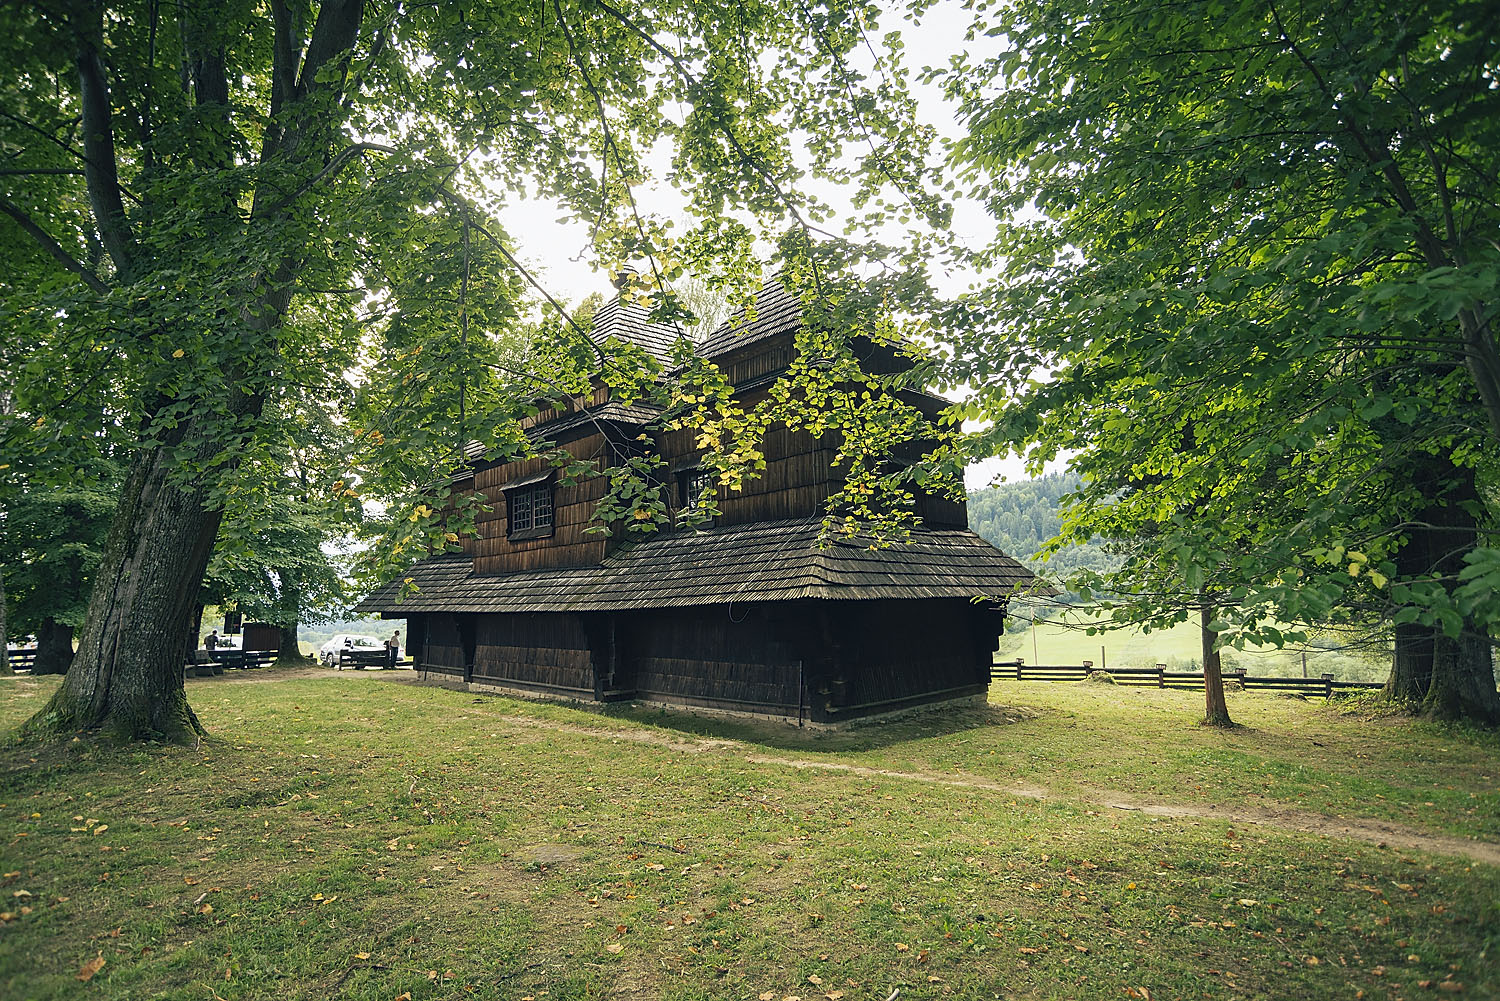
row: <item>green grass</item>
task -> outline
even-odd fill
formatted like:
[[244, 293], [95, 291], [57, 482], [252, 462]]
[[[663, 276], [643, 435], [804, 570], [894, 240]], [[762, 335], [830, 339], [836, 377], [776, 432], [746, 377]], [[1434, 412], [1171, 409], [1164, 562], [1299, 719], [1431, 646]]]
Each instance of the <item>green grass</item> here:
[[[1196, 622], [1179, 623], [1168, 629], [1146, 632], [1138, 627], [1121, 628], [1090, 636], [1086, 629], [1100, 621], [1079, 610], [1066, 610], [1057, 617], [1039, 621], [1034, 636], [1024, 620], [1016, 620], [1014, 630], [1001, 638], [998, 654], [1004, 659], [1023, 657], [1028, 664], [1077, 665], [1085, 660], [1116, 667], [1151, 667], [1163, 662], [1174, 670], [1201, 670], [1201, 637]], [[1306, 644], [1283, 647], [1248, 645], [1243, 650], [1225, 649], [1221, 654], [1225, 669], [1243, 669], [1254, 676], [1301, 677], [1303, 652], [1307, 653], [1307, 673], [1314, 678], [1329, 672], [1338, 680], [1385, 681], [1390, 669], [1390, 654], [1386, 650], [1342, 649], [1342, 641], [1332, 637], [1316, 637]]]
[[[0, 756], [0, 998], [308, 998], [411, 999], [756, 998], [971, 998], [1236, 997], [1419, 997], [1451, 978], [1465, 997], [1500, 997], [1500, 868], [1466, 858], [1203, 817], [1169, 818], [1103, 807], [1111, 797], [1243, 811], [1250, 803], [1294, 817], [1345, 814], [1399, 821], [1409, 832], [1497, 840], [1500, 824], [1500, 746], [1493, 735], [1359, 716], [1249, 693], [1231, 697], [1243, 731], [1201, 730], [1194, 693], [1067, 685], [997, 684], [993, 708], [950, 711], [836, 733], [708, 720], [639, 708], [601, 712], [395, 684], [371, 676], [190, 681], [188, 694], [213, 736], [198, 748], [108, 748], [86, 740], [42, 748], [7, 745]], [[0, 727], [13, 727], [45, 699], [51, 679], [0, 682]], [[85, 986], [75, 976], [95, 956], [107, 962]], [[1050, 791], [1044, 800], [1004, 791], [1021, 783]]]

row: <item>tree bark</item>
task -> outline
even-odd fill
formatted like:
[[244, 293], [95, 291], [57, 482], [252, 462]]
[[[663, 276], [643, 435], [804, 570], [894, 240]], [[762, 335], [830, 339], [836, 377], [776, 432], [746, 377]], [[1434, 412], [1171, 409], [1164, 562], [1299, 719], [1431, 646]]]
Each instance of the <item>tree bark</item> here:
[[[1500, 723], [1500, 695], [1497, 691], [1488, 632], [1466, 617], [1458, 639], [1447, 636], [1439, 628], [1413, 623], [1397, 626], [1392, 672], [1384, 691], [1386, 696], [1419, 708], [1423, 714], [1446, 720], [1468, 720], [1489, 724]], [[1474, 512], [1483, 508], [1474, 471], [1439, 457], [1421, 471], [1426, 481], [1420, 485], [1432, 500], [1407, 529], [1407, 541], [1396, 557], [1401, 579], [1438, 581], [1451, 592], [1457, 586], [1465, 555], [1479, 543], [1478, 526]]]
[[6, 611], [6, 597], [3, 580], [3, 567], [0, 567], [0, 676], [9, 676], [15, 674], [9, 662]]
[[1440, 632], [1435, 636], [1431, 684], [1421, 703], [1422, 713], [1434, 718], [1453, 721], [1464, 720], [1491, 725], [1500, 724], [1500, 695], [1497, 691], [1491, 645], [1488, 636], [1467, 620], [1459, 637], [1454, 639]]
[[1200, 627], [1206, 710], [1204, 725], [1220, 727], [1230, 727], [1234, 725], [1230, 717], [1223, 685], [1220, 652], [1217, 647], [1217, 634], [1209, 629], [1216, 606], [1206, 601], [1200, 607]]
[[[79, 649], [63, 683], [48, 704], [25, 725], [34, 734], [98, 729], [118, 739], [192, 739], [204, 731], [185, 699], [183, 661], [192, 616], [221, 515], [206, 508], [207, 486], [203, 481], [183, 481], [180, 467], [174, 476], [173, 442], [140, 453], [127, 477], [94, 582]], [[200, 429], [190, 426], [200, 443], [197, 452], [212, 452]]]
[[37, 650], [33, 675], [57, 675], [66, 674], [74, 657], [73, 643], [74, 635], [74, 627], [59, 623], [50, 617], [43, 620], [37, 634]]

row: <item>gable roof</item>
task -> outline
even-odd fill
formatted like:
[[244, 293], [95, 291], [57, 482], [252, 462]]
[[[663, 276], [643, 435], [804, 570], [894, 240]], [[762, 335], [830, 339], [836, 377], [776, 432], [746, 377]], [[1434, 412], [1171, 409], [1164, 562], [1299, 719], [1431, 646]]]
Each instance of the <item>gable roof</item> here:
[[663, 366], [669, 366], [672, 346], [680, 339], [687, 339], [685, 335], [672, 325], [651, 322], [650, 311], [644, 307], [623, 301], [617, 296], [598, 309], [591, 322], [590, 339], [602, 347], [609, 338], [640, 347]]
[[712, 358], [760, 341], [797, 330], [802, 324], [803, 305], [799, 297], [788, 290], [776, 275], [767, 279], [756, 295], [753, 320], [747, 320], [747, 311], [744, 307], [737, 311], [698, 346], [697, 351], [702, 357]]
[[428, 612], [578, 612], [697, 606], [802, 599], [851, 600], [945, 598], [1005, 600], [1015, 590], [1032, 586], [1036, 578], [1027, 568], [967, 530], [916, 530], [908, 543], [873, 549], [866, 542], [831, 541], [819, 548], [820, 521], [780, 521], [660, 534], [616, 551], [598, 564], [483, 576], [472, 573], [472, 557], [461, 552], [422, 560], [407, 573], [419, 591], [399, 601], [399, 581], [383, 586], [358, 605], [355, 612], [399, 615]]

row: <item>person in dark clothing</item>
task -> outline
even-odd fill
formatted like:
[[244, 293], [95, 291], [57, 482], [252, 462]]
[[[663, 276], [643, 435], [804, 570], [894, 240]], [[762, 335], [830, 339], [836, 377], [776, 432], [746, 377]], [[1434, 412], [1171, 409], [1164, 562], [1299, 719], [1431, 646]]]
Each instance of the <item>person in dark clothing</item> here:
[[213, 651], [217, 649], [221, 641], [216, 629], [204, 640], [204, 648], [209, 651]]
[[392, 635], [386, 642], [389, 666], [393, 668], [396, 666], [399, 660], [399, 631], [395, 631]]

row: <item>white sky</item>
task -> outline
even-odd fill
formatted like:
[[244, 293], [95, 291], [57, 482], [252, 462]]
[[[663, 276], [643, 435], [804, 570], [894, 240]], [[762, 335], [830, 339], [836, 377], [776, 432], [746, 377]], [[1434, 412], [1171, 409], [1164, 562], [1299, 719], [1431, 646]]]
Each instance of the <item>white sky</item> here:
[[[611, 289], [606, 276], [597, 271], [589, 244], [588, 227], [578, 222], [562, 222], [565, 213], [558, 204], [544, 200], [506, 203], [499, 213], [503, 226], [517, 242], [520, 259], [555, 297], [573, 304], [592, 292], [606, 293]], [[909, 82], [919, 103], [918, 117], [949, 139], [962, 135], [953, 107], [945, 103], [939, 88], [916, 81], [914, 72], [925, 66], [947, 65], [950, 54], [965, 48], [972, 53], [1000, 48], [1000, 42], [982, 36], [969, 43], [963, 37], [971, 15], [954, 4], [940, 4], [927, 13], [919, 25], [907, 20], [899, 5], [892, 4], [877, 34], [899, 28], [906, 46], [905, 61], [913, 72]], [[643, 212], [678, 219], [685, 217], [680, 196], [664, 182], [640, 186], [634, 193]], [[955, 211], [953, 225], [957, 236], [977, 247], [993, 235], [993, 221], [977, 203], [965, 203]], [[996, 457], [970, 467], [965, 479], [971, 488], [984, 485], [1001, 475], [1010, 480], [1027, 478], [1020, 459]], [[958, 292], [972, 280], [970, 276], [950, 275], [946, 291]], [[664, 154], [647, 160], [655, 176], [664, 176], [668, 162]], [[841, 202], [837, 191], [826, 186], [817, 192], [835, 207]]]

